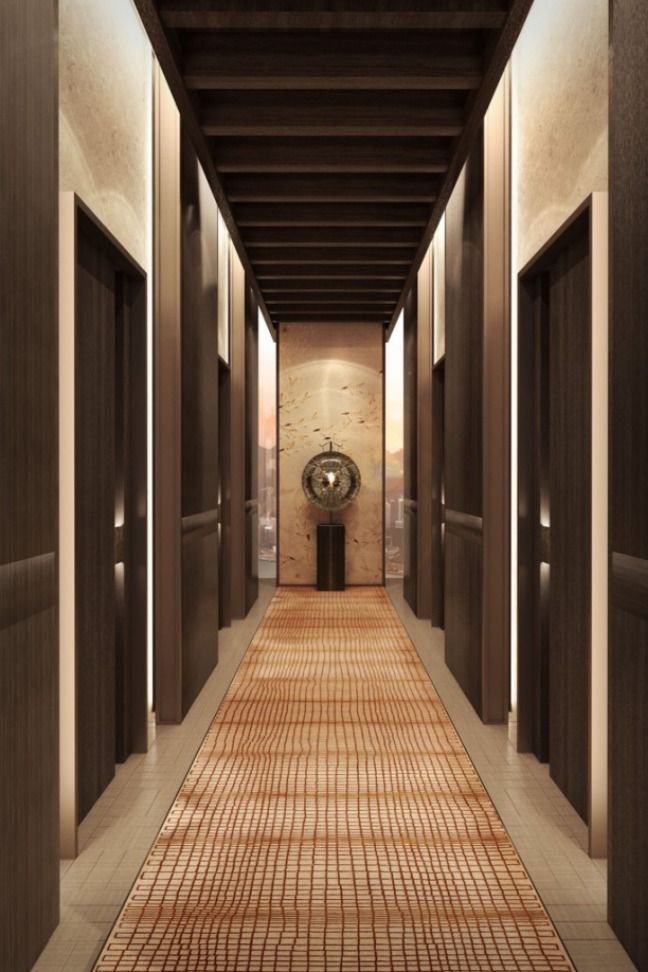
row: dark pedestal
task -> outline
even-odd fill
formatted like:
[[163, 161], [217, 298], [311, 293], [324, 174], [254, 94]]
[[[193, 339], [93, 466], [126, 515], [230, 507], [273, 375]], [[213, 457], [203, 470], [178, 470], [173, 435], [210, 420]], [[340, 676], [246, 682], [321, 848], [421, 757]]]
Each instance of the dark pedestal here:
[[317, 588], [321, 591], [343, 591], [345, 587], [345, 528], [343, 524], [335, 523], [318, 524], [317, 531]]

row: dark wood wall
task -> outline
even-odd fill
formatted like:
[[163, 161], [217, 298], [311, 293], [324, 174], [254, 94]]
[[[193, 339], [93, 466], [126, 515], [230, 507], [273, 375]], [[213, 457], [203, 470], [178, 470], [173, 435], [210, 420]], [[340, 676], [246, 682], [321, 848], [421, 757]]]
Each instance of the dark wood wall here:
[[78, 820], [83, 818], [112, 779], [116, 762], [123, 762], [133, 752], [147, 751], [147, 620], [146, 283], [145, 274], [83, 205], [76, 199], [75, 366], [75, 569], [77, 792]]
[[446, 334], [445, 379], [445, 606], [446, 662], [479, 714], [483, 713], [482, 652], [482, 480], [483, 470], [482, 453], [484, 278], [484, 235], [483, 134], [477, 141], [446, 210]]
[[57, 425], [58, 354], [57, 299], [57, 82], [56, 3], [51, 0], [5, 0], [0, 6], [0, 117], [3, 123], [0, 150], [0, 281], [2, 352], [0, 359], [0, 511], [0, 765], [3, 769], [0, 790], [0, 901], [0, 968], [19, 972], [30, 969], [59, 919], [58, 815], [58, 645], [56, 564], [58, 512]]
[[215, 204], [205, 204], [205, 194], [201, 192], [199, 162], [185, 132], [181, 144], [181, 301], [182, 309], [181, 366], [182, 392], [181, 399], [182, 429], [181, 452], [182, 506], [182, 713], [187, 712], [217, 662], [218, 656], [218, 455], [219, 433], [218, 413], [219, 395], [217, 298], [217, 212]]
[[75, 462], [76, 503], [75, 510], [76, 660], [77, 695], [78, 819], [84, 817], [113, 777], [115, 765], [116, 714], [115, 490], [115, 406], [115, 325], [116, 305], [115, 270], [106, 250], [80, 227], [77, 245], [75, 400], [76, 447]]
[[417, 613], [419, 588], [418, 579], [418, 516], [418, 472], [419, 456], [417, 436], [417, 377], [418, 373], [417, 350], [417, 291], [414, 287], [407, 295], [403, 310], [404, 381], [403, 472], [404, 476], [403, 541], [403, 556], [404, 566], [403, 591], [406, 600], [414, 612]]
[[583, 818], [588, 818], [589, 696], [591, 597], [591, 316], [588, 224], [586, 220], [581, 232], [557, 254], [550, 273], [549, 400], [550, 577], [549, 586], [549, 751], [551, 775]]
[[258, 305], [254, 290], [246, 280], [245, 327], [245, 483], [245, 609], [247, 614], [256, 601], [258, 594], [258, 446], [259, 437], [258, 370], [259, 366], [258, 345]]
[[524, 270], [520, 282], [519, 325], [519, 627], [519, 688], [518, 749], [533, 751], [540, 759], [549, 761], [551, 775], [585, 821], [588, 817], [589, 781], [591, 613], [592, 463], [591, 374], [592, 334], [590, 250], [590, 204], [579, 210]]
[[611, 259], [610, 352], [610, 539], [612, 561], [610, 611], [609, 680], [609, 756], [610, 762], [609, 855], [609, 921], [638, 968], [648, 968], [648, 832], [645, 821], [648, 796], [648, 551], [648, 328], [645, 315], [648, 304], [648, 276], [645, 269], [648, 250], [648, 56], [648, 22], [642, 0], [612, 0], [612, 68], [610, 118], [610, 255]]

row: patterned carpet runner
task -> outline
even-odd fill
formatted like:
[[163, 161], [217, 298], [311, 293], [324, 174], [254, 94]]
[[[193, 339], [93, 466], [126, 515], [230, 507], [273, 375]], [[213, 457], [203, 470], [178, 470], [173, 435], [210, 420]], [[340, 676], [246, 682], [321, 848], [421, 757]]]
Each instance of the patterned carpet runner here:
[[541, 903], [384, 589], [364, 588], [324, 594], [308, 589], [280, 588], [276, 594], [172, 808], [96, 966], [102, 972], [384, 972], [511, 970], [569, 970], [573, 969]]

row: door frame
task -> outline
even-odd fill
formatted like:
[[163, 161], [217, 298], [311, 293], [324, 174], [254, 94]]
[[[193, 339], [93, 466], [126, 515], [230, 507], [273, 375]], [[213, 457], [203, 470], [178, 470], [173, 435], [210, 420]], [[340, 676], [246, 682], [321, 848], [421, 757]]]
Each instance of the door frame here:
[[128, 541], [124, 542], [123, 533], [116, 527], [116, 552], [130, 568], [129, 588], [133, 591], [125, 608], [127, 621], [140, 650], [133, 653], [129, 674], [130, 722], [134, 751], [146, 752], [148, 744], [147, 570], [147, 524], [146, 381], [137, 381], [136, 374], [146, 374], [146, 273], [75, 192], [66, 192], [59, 194], [59, 500], [59, 528], [60, 542], [59, 565], [60, 703], [59, 742], [60, 856], [73, 859], [78, 853], [78, 800], [76, 638], [76, 562], [75, 539], [76, 498], [76, 389], [75, 384], [77, 316], [77, 245], [80, 221], [86, 232], [94, 233], [109, 252], [116, 271], [137, 283], [139, 294], [132, 323], [131, 370], [128, 392], [133, 413], [140, 419], [131, 430], [129, 450], [134, 460], [124, 482], [126, 501], [134, 512]]
[[537, 677], [537, 652], [524, 647], [534, 643], [542, 623], [542, 593], [535, 581], [535, 565], [548, 556], [547, 545], [550, 541], [543, 531], [532, 526], [525, 512], [528, 505], [539, 511], [540, 500], [537, 481], [539, 459], [533, 434], [534, 410], [522, 392], [529, 381], [535, 383], [538, 349], [536, 339], [538, 301], [533, 299], [535, 282], [557, 252], [586, 221], [589, 243], [591, 342], [591, 552], [590, 669], [588, 673], [589, 727], [588, 764], [588, 840], [590, 857], [601, 858], [607, 857], [608, 788], [608, 555], [608, 193], [596, 191], [585, 199], [518, 274], [519, 301], [518, 320], [519, 346], [518, 379], [518, 475], [519, 485], [518, 508], [518, 752], [533, 751], [536, 719]]

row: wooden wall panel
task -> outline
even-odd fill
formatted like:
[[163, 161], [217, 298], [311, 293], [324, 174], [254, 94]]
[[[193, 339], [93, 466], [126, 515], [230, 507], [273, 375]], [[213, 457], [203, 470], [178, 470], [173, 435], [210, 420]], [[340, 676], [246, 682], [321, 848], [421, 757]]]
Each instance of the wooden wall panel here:
[[446, 508], [475, 516], [482, 516], [482, 456], [483, 446], [482, 423], [484, 279], [483, 136], [477, 142], [455, 189], [446, 212], [446, 360], [445, 369], [446, 419], [445, 468]]
[[481, 531], [464, 532], [446, 521], [445, 552], [445, 606], [446, 662], [476, 711], [481, 714], [483, 687], [481, 657], [482, 653], [482, 552]]
[[404, 454], [403, 458], [404, 490], [403, 525], [403, 556], [404, 566], [403, 589], [405, 599], [416, 614], [418, 609], [418, 477], [419, 455], [417, 435], [418, 401], [417, 391], [418, 379], [417, 334], [417, 291], [414, 287], [408, 294], [404, 304], [403, 313], [404, 379], [404, 417], [403, 434]]
[[246, 615], [257, 600], [258, 594], [258, 453], [259, 432], [258, 371], [259, 366], [258, 343], [258, 305], [255, 293], [251, 285], [246, 280], [245, 325], [245, 513], [245, 611]]
[[180, 265], [180, 127], [179, 113], [159, 66], [154, 66], [154, 194], [155, 198], [154, 239], [155, 263], [154, 288], [154, 637], [155, 664], [154, 687], [154, 706], [157, 723], [179, 723], [182, 718], [182, 617], [181, 590], [182, 542], [181, 533], [181, 294]]
[[645, 66], [648, 59], [648, 22], [642, 0], [612, 0], [612, 69], [610, 119], [610, 257], [611, 261], [610, 346], [610, 542], [612, 557], [609, 663], [610, 696], [609, 727], [610, 803], [609, 850], [609, 916], [612, 926], [638, 968], [648, 967], [648, 850], [644, 813], [648, 798], [648, 583], [648, 395], [648, 329], [645, 322], [648, 303], [648, 277], [645, 271], [648, 246], [648, 77]]
[[551, 775], [583, 818], [588, 814], [589, 695], [587, 676], [590, 664], [591, 570], [591, 326], [588, 223], [584, 222], [584, 231], [558, 254], [550, 273], [549, 356], [550, 385], [549, 418], [551, 558], [549, 625], [549, 750]]
[[0, 6], [0, 117], [3, 123], [0, 150], [0, 283], [2, 350], [0, 361], [0, 437], [3, 459], [0, 465], [0, 675], [3, 702], [0, 706], [0, 831], [3, 837], [0, 858], [0, 968], [20, 972], [29, 970], [58, 922], [59, 902], [58, 825], [58, 646], [56, 596], [57, 510], [57, 246], [57, 94], [56, 3], [51, 0], [5, 0]]
[[76, 639], [78, 820], [82, 820], [114, 775], [116, 726], [115, 721], [116, 662], [115, 647], [115, 346], [116, 274], [105, 250], [80, 228], [78, 240], [76, 361], [75, 365], [76, 477], [75, 555], [76, 563]]
[[479, 138], [451, 198], [446, 214], [446, 344], [445, 367], [445, 502], [446, 512], [445, 543], [445, 644], [446, 662], [480, 715], [483, 711], [482, 652], [482, 424], [484, 285], [483, 243], [484, 225], [483, 182], [483, 138]]
[[412, 289], [404, 304], [404, 346], [405, 364], [404, 387], [405, 405], [404, 416], [404, 595], [418, 618], [430, 618], [432, 613], [432, 364], [433, 344], [432, 321], [432, 253], [430, 248], [419, 270], [416, 287]]
[[181, 254], [182, 282], [182, 390], [181, 403], [182, 443], [181, 447], [182, 517], [182, 713], [187, 712], [217, 662], [218, 656], [218, 401], [217, 234], [217, 208], [187, 135], [183, 133], [181, 145], [181, 196], [182, 218]]
[[246, 335], [246, 281], [244, 268], [235, 250], [231, 245], [231, 343], [230, 376], [231, 431], [230, 446], [231, 588], [232, 619], [240, 619], [246, 616], [246, 511], [245, 507], [246, 491], [246, 428], [245, 424], [246, 370], [245, 345]]

